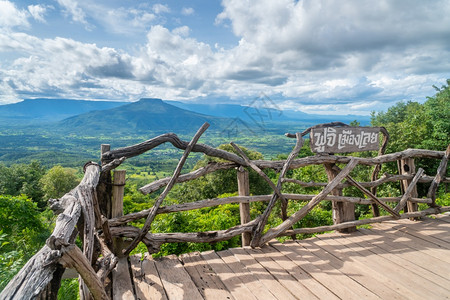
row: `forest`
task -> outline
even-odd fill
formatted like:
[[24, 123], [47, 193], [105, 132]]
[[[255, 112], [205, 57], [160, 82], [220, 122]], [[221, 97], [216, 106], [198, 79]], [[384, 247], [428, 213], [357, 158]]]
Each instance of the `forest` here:
[[[82, 160], [87, 156], [79, 156], [59, 157], [44, 155], [42, 160], [20, 161], [11, 150], [8, 160], [0, 164], [0, 291], [31, 256], [42, 247], [53, 228], [56, 217], [47, 205], [48, 199], [59, 198], [78, 184], [82, 176]], [[386, 154], [412, 148], [444, 151], [450, 143], [450, 78], [445, 86], [435, 87], [436, 93], [421, 103], [410, 101], [397, 103], [384, 112], [372, 112], [371, 125], [386, 128], [390, 135]], [[137, 188], [154, 180], [169, 176], [175, 167], [181, 152], [165, 146], [151, 155], [145, 155], [128, 161], [120, 167], [127, 170], [127, 182], [125, 187], [124, 214], [151, 208], [159, 192], [144, 196]], [[238, 203], [190, 211], [157, 215], [151, 232], [190, 232], [227, 229], [240, 223]], [[222, 170], [189, 182], [176, 185], [165, 200], [165, 205], [189, 202], [217, 197], [237, 196], [236, 170]], [[264, 136], [239, 138], [236, 142], [251, 160], [263, 159], [284, 160], [294, 145], [293, 141], [270, 133]], [[156, 256], [208, 250], [220, 250], [241, 245], [240, 236], [229, 240], [215, 243], [188, 243], [164, 244]], [[328, 225], [332, 224], [331, 202], [325, 202], [314, 209], [311, 214], [296, 224], [294, 228]], [[287, 177], [307, 182], [327, 182], [327, 174], [322, 165], [312, 165], [305, 168], [290, 171]], [[273, 189], [257, 174], [249, 168], [250, 190], [251, 195], [269, 195]], [[184, 172], [195, 170], [217, 159], [195, 153], [187, 162]], [[314, 194], [319, 192], [320, 188], [304, 187], [285, 182], [282, 193]], [[60, 290], [61, 298], [76, 299], [77, 282], [73, 280], [65, 280]], [[394, 183], [385, 185], [376, 192], [381, 197], [399, 196], [399, 188]], [[450, 194], [447, 183], [439, 187], [437, 205], [450, 205]], [[429, 175], [434, 173], [440, 161], [422, 159], [417, 162]], [[226, 139], [212, 139], [214, 146], [229, 152], [236, 152]], [[357, 205], [356, 218], [369, 218], [373, 214], [368, 206]], [[251, 203], [251, 214], [253, 219], [264, 211], [265, 203]], [[352, 178], [364, 180], [369, 176], [367, 169], [358, 168], [352, 172]], [[84, 143], [89, 145], [107, 143], [109, 137], [90, 137]], [[273, 213], [268, 220], [270, 227], [281, 223], [280, 213]], [[314, 156], [306, 142], [300, 152], [299, 157]], [[344, 188], [344, 195], [365, 196], [354, 188]], [[264, 170], [268, 177], [276, 184], [279, 174], [272, 170]], [[138, 138], [122, 137], [119, 146], [135, 143]], [[347, 154], [345, 155], [370, 157], [378, 154], [374, 151]], [[388, 164], [380, 171], [395, 174], [398, 166]], [[419, 197], [424, 197], [428, 186], [423, 184], [418, 186]], [[298, 210], [300, 204], [293, 203], [288, 213]], [[57, 142], [55, 148], [76, 146]], [[143, 244], [133, 251], [146, 252], [147, 248]], [[96, 154], [89, 150], [84, 150], [94, 161]], [[51, 137], [41, 137], [51, 143]], [[359, 125], [356, 121], [349, 125]], [[303, 238], [310, 235], [296, 237]]]

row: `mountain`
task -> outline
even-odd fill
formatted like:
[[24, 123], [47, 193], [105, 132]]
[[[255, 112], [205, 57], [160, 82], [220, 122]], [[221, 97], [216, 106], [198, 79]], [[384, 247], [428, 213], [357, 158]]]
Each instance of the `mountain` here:
[[127, 102], [101, 101], [74, 100], [66, 99], [53, 99], [40, 98], [36, 99], [25, 99], [24, 101], [12, 104], [0, 105], [0, 120], [5, 124], [20, 124], [24, 125], [33, 123], [36, 124], [44, 122], [51, 122], [58, 121], [77, 115], [96, 110], [103, 110], [112, 108], [126, 104]]
[[211, 124], [211, 128], [219, 129], [222, 125], [220, 124], [226, 123], [227, 119], [210, 116], [190, 111], [168, 104], [160, 99], [148, 98], [144, 98], [139, 101], [127, 104], [107, 110], [89, 112], [65, 119], [56, 123], [56, 128], [65, 131], [102, 134], [115, 133], [127, 134], [149, 132], [168, 132], [173, 131], [179, 133], [196, 131], [203, 123], [207, 122]]
[[273, 103], [261, 103], [253, 102], [246, 106], [233, 104], [204, 104], [175, 101], [166, 101], [166, 102], [178, 107], [188, 110], [212, 116], [236, 119], [236, 118], [248, 123], [249, 124], [289, 122], [296, 121], [318, 124], [338, 121], [348, 123], [355, 120], [359, 121], [363, 125], [369, 125], [370, 121], [370, 116], [352, 115], [326, 115], [308, 114], [301, 111], [285, 110], [281, 110], [276, 108]]

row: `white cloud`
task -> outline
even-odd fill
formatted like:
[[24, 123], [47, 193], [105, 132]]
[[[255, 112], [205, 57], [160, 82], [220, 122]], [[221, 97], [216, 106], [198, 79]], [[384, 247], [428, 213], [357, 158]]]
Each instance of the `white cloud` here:
[[46, 23], [46, 21], [44, 17], [47, 11], [47, 7], [46, 7], [42, 5], [29, 5], [28, 8], [28, 10], [32, 17], [36, 20], [42, 23]]
[[158, 3], [159, 4], [154, 4], [152, 8], [153, 8], [153, 11], [157, 14], [165, 13], [169, 13], [170, 11], [170, 9], [168, 5], [166, 5]]
[[28, 13], [24, 10], [20, 10], [16, 7], [14, 3], [9, 1], [0, 1], [0, 28], [6, 28], [21, 27], [28, 28], [30, 25], [28, 21]]
[[64, 9], [66, 14], [70, 16], [74, 22], [80, 23], [85, 25], [89, 25], [86, 19], [86, 15], [84, 11], [79, 5], [77, 1], [73, 0], [57, 0], [57, 1]]
[[194, 8], [190, 7], [183, 7], [181, 12], [183, 16], [184, 15], [186, 16], [190, 15], [193, 15], [195, 12]]

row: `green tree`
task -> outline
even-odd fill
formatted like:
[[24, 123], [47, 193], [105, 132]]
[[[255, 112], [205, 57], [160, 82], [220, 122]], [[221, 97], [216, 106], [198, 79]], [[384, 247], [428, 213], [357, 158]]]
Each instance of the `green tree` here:
[[34, 161], [29, 164], [16, 164], [9, 167], [0, 164], [0, 194], [6, 195], [17, 196], [21, 194], [25, 194], [35, 202], [37, 203], [39, 208], [42, 209], [46, 206], [46, 200], [43, 199], [44, 193], [40, 184], [40, 180], [45, 173], [45, 168], [41, 166], [39, 162]]
[[69, 168], [63, 168], [60, 164], [49, 169], [46, 174], [41, 178], [40, 182], [42, 185], [42, 189], [45, 194], [45, 199], [55, 198], [59, 198], [72, 189], [78, 185], [79, 181], [76, 175], [76, 170]]

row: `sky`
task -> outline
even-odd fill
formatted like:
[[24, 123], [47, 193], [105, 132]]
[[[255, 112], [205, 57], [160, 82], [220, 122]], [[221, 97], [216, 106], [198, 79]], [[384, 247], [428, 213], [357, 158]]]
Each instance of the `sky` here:
[[392, 0], [222, 0], [147, 1], [137, 0], [62, 0], [18, 1], [0, 0], [0, 104], [14, 103], [24, 99], [41, 98], [136, 101], [144, 97], [211, 103], [247, 104], [261, 97], [268, 97], [281, 109], [299, 110], [308, 113], [369, 115], [371, 111], [384, 111], [399, 101], [417, 101], [422, 103], [436, 92], [432, 85], [441, 87], [450, 76], [450, 0]]

